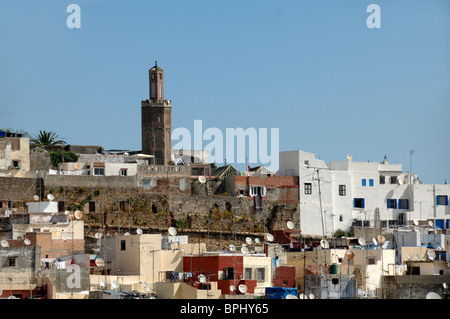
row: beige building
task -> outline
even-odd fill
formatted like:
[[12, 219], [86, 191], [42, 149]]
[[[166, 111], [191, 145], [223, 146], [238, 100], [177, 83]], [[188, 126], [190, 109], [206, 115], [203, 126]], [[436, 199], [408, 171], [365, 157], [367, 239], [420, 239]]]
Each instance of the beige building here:
[[30, 169], [29, 142], [29, 138], [13, 137], [7, 137], [0, 139], [0, 176], [22, 177], [26, 177], [26, 174]]

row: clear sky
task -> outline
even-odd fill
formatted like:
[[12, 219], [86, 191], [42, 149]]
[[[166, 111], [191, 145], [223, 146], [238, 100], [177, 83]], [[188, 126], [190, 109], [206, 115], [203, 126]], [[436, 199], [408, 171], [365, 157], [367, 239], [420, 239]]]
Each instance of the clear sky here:
[[[303, 150], [317, 154], [326, 162], [344, 160], [349, 153], [355, 161], [381, 161], [386, 154], [391, 163], [403, 163], [404, 172], [409, 170], [410, 150], [414, 150], [412, 169], [424, 183], [444, 183], [445, 177], [450, 181], [450, 124], [450, 0], [332, 0], [328, 1], [292, 0], [203, 0], [132, 1], [44, 0], [36, 1], [2, 0], [0, 6], [0, 127], [27, 131], [33, 135], [41, 130], [54, 131], [70, 144], [102, 145], [106, 149], [141, 150], [140, 101], [148, 98], [148, 71], [156, 59], [165, 72], [165, 98], [172, 100], [172, 126], [193, 129], [194, 120], [202, 120], [203, 127], [230, 128], [280, 128], [280, 150]], [[66, 24], [67, 6], [72, 3], [79, 4], [81, 11], [81, 28], [69, 29]], [[374, 2], [381, 8], [381, 28], [368, 29], [366, 7]]]

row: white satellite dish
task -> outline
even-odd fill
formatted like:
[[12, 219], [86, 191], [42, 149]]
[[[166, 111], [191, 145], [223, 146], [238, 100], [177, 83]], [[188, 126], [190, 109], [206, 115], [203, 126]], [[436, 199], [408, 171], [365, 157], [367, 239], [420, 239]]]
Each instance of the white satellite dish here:
[[175, 227], [169, 227], [168, 230], [169, 235], [174, 236], [178, 235], [177, 234], [177, 231]]
[[434, 260], [436, 256], [434, 251], [432, 250], [427, 250], [427, 255], [430, 260]]
[[230, 291], [233, 292], [234, 292], [236, 288], [235, 287], [234, 285], [230, 285]]
[[329, 244], [327, 240], [323, 239], [320, 241], [320, 243], [321, 247], [325, 249], [329, 248]]
[[265, 233], [264, 236], [265, 240], [269, 242], [272, 242], [274, 240], [274, 236], [273, 235], [269, 233]]
[[298, 297], [292, 294], [288, 294], [285, 298], [286, 299], [298, 299]]
[[259, 238], [255, 238], [255, 240], [254, 240], [256, 244], [259, 244], [260, 242]]
[[152, 287], [151, 286], [147, 286], [145, 287], [147, 292], [150, 293], [153, 291]]
[[434, 225], [433, 221], [430, 220], [428, 223], [430, 227], [433, 227]]
[[249, 237], [246, 237], [246, 243], [249, 245], [251, 245], [252, 241], [253, 240]]
[[352, 155], [348, 154], [347, 157], [347, 158], [350, 162], [352, 159]]
[[198, 178], [199, 182], [203, 184], [204, 183], [206, 182], [206, 177], [204, 176], [199, 176]]
[[407, 260], [411, 260], [412, 259], [412, 255], [409, 253], [406, 255], [407, 259]]
[[83, 214], [80, 210], [76, 210], [74, 214], [75, 218], [79, 220], [83, 217]]
[[375, 246], [378, 244], [377, 240], [374, 238], [373, 237], [372, 241]]
[[198, 279], [201, 283], [205, 283], [206, 281], [206, 276], [202, 274], [200, 274], [199, 276], [198, 274]]
[[140, 228], [139, 227], [136, 231], [138, 235], [139, 235], [143, 234], [143, 230]]
[[242, 247], [241, 249], [241, 253], [245, 255], [245, 253], [246, 255], [249, 251], [247, 247]]
[[247, 286], [244, 284], [240, 284], [238, 287], [239, 292], [242, 292], [240, 293], [245, 294], [247, 291]]
[[292, 221], [288, 221], [287, 224], [288, 229], [290, 229], [290, 230], [294, 229], [295, 226], [293, 222]]
[[416, 219], [414, 219], [413, 222], [415, 226], [418, 226], [419, 225], [419, 221]]
[[447, 289], [447, 284], [445, 283], [443, 283], [443, 288], [446, 289]]
[[429, 292], [426, 296], [426, 299], [441, 299], [441, 298], [437, 293], [433, 292]]
[[119, 283], [116, 281], [112, 281], [111, 284], [112, 289], [117, 289], [119, 287]]
[[415, 253], [417, 254], [414, 254], [414, 258], [415, 260], [419, 260], [420, 258], [419, 254]]
[[103, 259], [99, 257], [95, 259], [95, 265], [100, 268], [103, 268], [105, 265], [105, 263]]
[[105, 280], [101, 280], [100, 282], [100, 286], [102, 289], [106, 287], [106, 281]]
[[40, 197], [38, 195], [34, 195], [33, 198], [35, 201], [39, 201]]
[[126, 232], [125, 231], [124, 236], [130, 236], [131, 235], [130, 232]]
[[309, 299], [315, 299], [315, 298], [314, 294], [310, 293], [309, 295]]
[[102, 234], [98, 232], [97, 233], [96, 232], [94, 236], [96, 239], [100, 239], [102, 236]]
[[305, 295], [302, 293], [299, 294], [299, 299], [305, 299]]
[[10, 216], [12, 213], [12, 211], [10, 210], [6, 210], [4, 214], [6, 218], [7, 217], [11, 217]]
[[232, 251], [236, 251], [236, 249], [235, 245], [231, 244], [229, 246], [229, 250]]
[[359, 237], [358, 242], [361, 246], [363, 246], [367, 243], [366, 242], [364, 238], [360, 238]]
[[27, 247], [28, 246], [32, 243], [31, 242], [27, 237], [24, 241], [24, 243]]
[[48, 200], [53, 201], [54, 199], [54, 195], [52, 194], [48, 194], [47, 197]]
[[1, 246], [5, 248], [9, 247], [9, 242], [6, 240], [2, 240], [0, 244], [1, 244]]
[[386, 241], [385, 237], [383, 235], [379, 235], [377, 238], [379, 243], [382, 244], [384, 244]]

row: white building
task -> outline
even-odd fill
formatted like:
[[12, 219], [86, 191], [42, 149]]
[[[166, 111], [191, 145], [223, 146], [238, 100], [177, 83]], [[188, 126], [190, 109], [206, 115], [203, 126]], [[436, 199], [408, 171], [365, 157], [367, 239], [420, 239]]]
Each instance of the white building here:
[[303, 234], [332, 236], [335, 231], [339, 229], [346, 231], [352, 226], [373, 227], [392, 227], [398, 225], [408, 225], [432, 222], [439, 229], [450, 229], [450, 210], [448, 204], [448, 198], [450, 194], [450, 185], [430, 185], [420, 184], [417, 176], [403, 173], [401, 164], [389, 164], [386, 158], [381, 162], [354, 162], [350, 156], [344, 161], [331, 162], [327, 164], [314, 154], [302, 151], [285, 151], [280, 153], [280, 176], [299, 176], [300, 193], [299, 197], [300, 227]]

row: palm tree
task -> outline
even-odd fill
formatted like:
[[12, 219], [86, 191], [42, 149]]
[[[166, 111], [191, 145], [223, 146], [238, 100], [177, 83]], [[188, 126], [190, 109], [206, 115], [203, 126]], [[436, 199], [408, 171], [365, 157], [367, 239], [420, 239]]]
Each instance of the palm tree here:
[[48, 132], [44, 130], [42, 131], [40, 130], [38, 135], [35, 138], [31, 139], [31, 141], [34, 147], [40, 147], [45, 148], [49, 146], [64, 145], [66, 145], [66, 142], [62, 139], [60, 139], [58, 135], [54, 132]]

